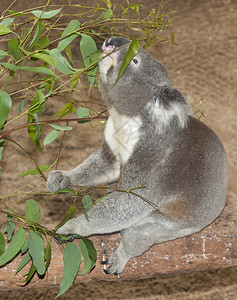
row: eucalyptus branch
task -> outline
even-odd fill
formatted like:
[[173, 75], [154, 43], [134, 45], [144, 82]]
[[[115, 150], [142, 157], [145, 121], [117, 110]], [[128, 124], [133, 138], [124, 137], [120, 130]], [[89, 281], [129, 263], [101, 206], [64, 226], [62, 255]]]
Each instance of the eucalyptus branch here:
[[39, 173], [42, 178], [46, 181], [47, 181], [47, 179], [43, 173], [40, 169], [35, 161], [29, 153], [17, 142], [9, 138], [4, 136], [5, 137], [0, 137], [1, 138], [9, 141], [13, 143], [19, 147], [28, 157], [35, 166]]
[[[103, 115], [106, 113], [106, 110], [97, 115], [97, 116], [85, 118], [74, 118], [58, 119], [54, 119], [42, 121], [38, 122], [38, 125], [43, 125], [52, 123], [69, 122], [82, 122], [87, 121], [91, 122], [91, 121], [100, 119], [104, 120], [108, 118], [107, 117]], [[5, 136], [20, 129], [26, 128], [33, 125], [36, 125], [35, 121], [34, 123], [23, 124], [16, 127], [0, 134], [0, 139], [6, 139], [10, 140]]]

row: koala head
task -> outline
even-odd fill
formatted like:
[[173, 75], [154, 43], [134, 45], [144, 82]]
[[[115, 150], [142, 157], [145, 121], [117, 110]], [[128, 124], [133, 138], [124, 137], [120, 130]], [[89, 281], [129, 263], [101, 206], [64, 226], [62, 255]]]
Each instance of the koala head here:
[[152, 115], [152, 119], [158, 117], [156, 121], [164, 122], [160, 127], [164, 128], [171, 124], [171, 119], [179, 121], [181, 127], [184, 127], [186, 117], [188, 113], [188, 109], [185, 100], [179, 91], [173, 88], [169, 75], [165, 67], [150, 54], [145, 49], [141, 48], [138, 53], [129, 64], [120, 78], [116, 82], [123, 59], [129, 47], [130, 41], [122, 37], [111, 37], [106, 40], [102, 47], [103, 52], [102, 59], [99, 64], [99, 75], [98, 86], [108, 108], [115, 107], [119, 113], [129, 116], [135, 116], [139, 114], [144, 107]]

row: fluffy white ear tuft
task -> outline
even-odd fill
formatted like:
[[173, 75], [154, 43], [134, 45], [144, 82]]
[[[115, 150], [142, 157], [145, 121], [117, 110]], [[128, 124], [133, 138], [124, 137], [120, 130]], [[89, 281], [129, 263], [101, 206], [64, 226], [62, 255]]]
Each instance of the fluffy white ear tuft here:
[[184, 98], [178, 90], [169, 88], [163, 88], [156, 94], [154, 99], [147, 104], [146, 108], [151, 119], [154, 123], [156, 127], [156, 131], [160, 134], [164, 134], [171, 130], [180, 129], [184, 128], [187, 124], [188, 116], [192, 113]]

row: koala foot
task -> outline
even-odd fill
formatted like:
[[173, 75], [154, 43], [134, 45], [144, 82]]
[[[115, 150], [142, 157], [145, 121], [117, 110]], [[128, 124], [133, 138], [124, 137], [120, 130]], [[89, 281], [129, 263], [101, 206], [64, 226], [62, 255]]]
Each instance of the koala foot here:
[[132, 256], [127, 254], [124, 249], [122, 242], [120, 242], [120, 244], [113, 254], [105, 261], [101, 263], [105, 265], [105, 264], [110, 265], [107, 269], [103, 269], [106, 274], [113, 274], [117, 275], [123, 272], [127, 262], [132, 258]]
[[63, 188], [66, 188], [71, 182], [69, 176], [64, 173], [64, 171], [60, 171], [56, 170], [58, 171], [53, 171], [49, 173], [49, 176], [47, 180], [47, 186], [50, 191], [54, 193]]
[[108, 260], [103, 262], [103, 264], [111, 265], [106, 269], [104, 269], [104, 272], [107, 274], [112, 274], [117, 275], [123, 272], [124, 269], [128, 260], [129, 259], [123, 258], [119, 258], [115, 251], [115, 253], [113, 255], [108, 258]]

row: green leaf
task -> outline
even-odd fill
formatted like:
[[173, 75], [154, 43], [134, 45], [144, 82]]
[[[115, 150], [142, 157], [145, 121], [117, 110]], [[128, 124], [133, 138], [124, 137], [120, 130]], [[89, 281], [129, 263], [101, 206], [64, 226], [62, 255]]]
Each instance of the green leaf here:
[[0, 63], [0, 65], [1, 65], [10, 70], [16, 71], [18, 70], [22, 70], [36, 73], [40, 73], [50, 75], [53, 77], [57, 76], [49, 69], [42, 67], [36, 67], [20, 66], [9, 63]]
[[174, 33], [173, 32], [169, 33], [171, 34], [171, 40], [172, 48], [174, 51], [174, 45], [176, 45]]
[[14, 18], [12, 17], [8, 17], [10, 18], [6, 18], [1, 21], [0, 25], [2, 25], [7, 26], [7, 27], [12, 25], [14, 21]]
[[53, 58], [47, 54], [38, 53], [34, 53], [36, 54], [31, 55], [31, 57], [39, 59], [45, 62], [53, 67], [55, 67], [55, 62], [54, 58]]
[[46, 37], [38, 41], [34, 47], [34, 51], [35, 51], [40, 48], [44, 48], [44, 46], [49, 45], [50, 41], [48, 36], [46, 36]]
[[34, 35], [28, 49], [29, 50], [36, 45], [41, 35], [43, 27], [43, 24], [39, 21], [36, 28]]
[[62, 118], [71, 113], [74, 111], [74, 103], [72, 102], [68, 103], [66, 103], [60, 110], [53, 115], [54, 116], [60, 116], [60, 118]]
[[36, 146], [41, 152], [42, 150], [42, 148], [40, 144], [39, 139], [34, 139], [36, 135], [36, 125], [30, 125], [32, 126], [28, 126], [28, 134], [31, 140]]
[[35, 127], [36, 131], [36, 132], [35, 136], [33, 140], [39, 139], [38, 138], [41, 132], [41, 126], [39, 126], [38, 121], [38, 115], [36, 114], [34, 114], [34, 119], [36, 123]]
[[81, 261], [81, 255], [77, 246], [73, 243], [68, 243], [65, 248], [64, 251], [63, 256], [64, 262], [64, 266], [62, 279], [60, 285], [60, 290], [56, 298], [58, 297], [67, 291], [73, 283], [76, 276], [77, 276], [79, 269]]
[[23, 99], [18, 103], [17, 108], [17, 112], [19, 115], [22, 111], [24, 107], [25, 103], [25, 99]]
[[10, 96], [7, 92], [0, 90], [0, 123], [0, 129], [1, 129], [7, 119], [9, 113], [12, 105], [12, 101]]
[[0, 35], [3, 35], [8, 34], [12, 32], [9, 28], [3, 25], [0, 25]]
[[41, 222], [40, 208], [37, 203], [34, 199], [30, 199], [26, 201], [25, 210], [26, 219], [35, 223], [36, 223], [40, 224]]
[[8, 222], [6, 227], [4, 231], [6, 234], [7, 232], [7, 241], [9, 242], [11, 239], [13, 235], [15, 229], [15, 225], [13, 221], [12, 222], [13, 218], [12, 216], [7, 216]]
[[79, 242], [79, 246], [82, 256], [83, 254], [84, 259], [84, 263], [83, 270], [79, 275], [84, 275], [90, 271], [91, 270], [92, 262], [92, 261], [89, 255], [87, 246], [86, 245], [83, 239], [80, 239]]
[[57, 229], [64, 225], [72, 216], [75, 212], [76, 208], [73, 204], [67, 212], [62, 221], [55, 227], [54, 231], [57, 231]]
[[17, 37], [14, 37], [13, 40], [12, 38], [8, 44], [8, 48], [10, 52], [13, 56], [16, 62], [18, 60], [20, 55], [21, 51], [19, 47], [18, 41]]
[[33, 263], [33, 261], [30, 268], [30, 269], [28, 273], [28, 274], [27, 278], [22, 282], [29, 282], [35, 273], [36, 272], [36, 268]]
[[6, 58], [4, 57], [9, 56], [9, 53], [5, 52], [5, 51], [0, 49], [0, 60]]
[[30, 12], [36, 17], [42, 19], [49, 19], [55, 16], [60, 12], [62, 8], [59, 8], [61, 9], [46, 11], [47, 12], [43, 12], [40, 10], [34, 10]]
[[8, 10], [8, 12], [11, 16], [12, 15], [14, 14], [15, 18], [17, 16], [22, 16], [26, 14], [22, 12], [21, 13], [17, 13], [19, 12], [12, 10]]
[[0, 266], [2, 266], [4, 265], [16, 256], [22, 247], [25, 242], [26, 238], [26, 234], [22, 227], [15, 233], [15, 234], [12, 239], [12, 240], [9, 245], [5, 252], [0, 256]]
[[0, 161], [2, 158], [2, 152], [4, 148], [5, 140], [1, 139], [0, 140]]
[[139, 40], [133, 40], [130, 44], [128, 50], [125, 55], [121, 66], [119, 72], [118, 76], [115, 82], [116, 83], [122, 75], [124, 72], [126, 68], [130, 63], [135, 56], [136, 56], [140, 49], [140, 45], [138, 41]]
[[49, 55], [54, 59], [55, 63], [55, 68], [62, 73], [68, 75], [72, 74], [76, 71], [74, 69], [69, 63], [66, 59], [66, 58], [62, 56], [62, 55], [58, 49], [53, 49], [49, 51]]
[[50, 263], [51, 259], [51, 246], [49, 242], [47, 246], [45, 249], [44, 254], [45, 264], [45, 268], [47, 269]]
[[87, 108], [83, 107], [79, 107], [76, 112], [77, 118], [84, 118], [89, 116], [90, 110]]
[[112, 5], [112, 4], [110, 0], [104, 0], [102, 1], [106, 4], [109, 9], [111, 9]]
[[53, 124], [49, 124], [50, 126], [57, 130], [62, 131], [68, 131], [72, 130], [72, 127], [59, 125]]
[[30, 55], [33, 58], [39, 59], [45, 62], [53, 67], [55, 66], [55, 62], [54, 59], [47, 54], [38, 52], [38, 53], [31, 54], [31, 52], [25, 50], [24, 48], [20, 47], [20, 48], [26, 55]]
[[5, 251], [5, 239], [1, 231], [0, 232], [0, 257]]
[[45, 145], [46, 145], [54, 141], [59, 135], [60, 131], [56, 130], [51, 131], [49, 134], [48, 133], [44, 140], [43, 143]]
[[66, 48], [65, 46], [65, 49], [64, 49], [68, 57], [74, 66], [75, 66], [75, 64], [73, 60], [72, 53], [70, 46], [69, 44]]
[[21, 253], [23, 254], [28, 251], [29, 247], [28, 244], [28, 240], [27, 238], [24, 244], [21, 249]]
[[[60, 41], [59, 42], [57, 48], [60, 52], [64, 50], [68, 45], [72, 43], [72, 42], [78, 35], [77, 31], [76, 33], [74, 32], [80, 29], [80, 24], [78, 20], [71, 20], [67, 26], [65, 30], [62, 35], [62, 38]], [[63, 38], [64, 36], [66, 37], [64, 38]]]
[[[37, 168], [33, 168], [18, 175], [18, 177], [23, 177], [29, 175], [36, 175], [40, 174]], [[40, 165], [42, 166], [38, 166], [41, 171], [44, 172], [49, 169], [50, 169], [50, 166], [48, 165]]]
[[30, 230], [28, 238], [29, 244], [29, 251], [30, 255], [32, 258], [33, 263], [38, 273], [38, 274], [42, 275], [45, 273], [44, 256], [44, 246], [42, 238], [37, 235], [34, 231]]
[[16, 270], [15, 275], [31, 260], [31, 257], [29, 253], [27, 253], [24, 257], [21, 262], [18, 266]]
[[107, 9], [103, 11], [100, 15], [97, 20], [105, 19], [109, 19], [113, 16], [113, 12], [112, 9]]
[[87, 195], [83, 197], [82, 200], [82, 204], [86, 211], [87, 212], [93, 207], [93, 203], [91, 199], [88, 195]]
[[83, 239], [83, 240], [87, 247], [89, 256], [90, 256], [91, 260], [91, 269], [93, 268], [96, 262], [97, 258], [97, 253], [96, 249], [95, 249], [93, 244], [91, 240], [84, 238]]
[[81, 34], [80, 49], [83, 59], [84, 65], [85, 67], [89, 67], [91, 65], [91, 61], [90, 56], [91, 54], [97, 51], [97, 49], [95, 41], [90, 36], [85, 34]]

